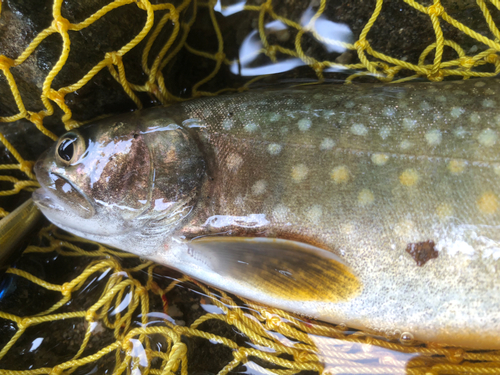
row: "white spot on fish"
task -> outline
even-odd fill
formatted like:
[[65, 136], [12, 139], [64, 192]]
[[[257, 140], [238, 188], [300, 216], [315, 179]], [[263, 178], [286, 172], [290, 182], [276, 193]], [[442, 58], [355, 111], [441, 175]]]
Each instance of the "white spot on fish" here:
[[366, 136], [368, 132], [368, 129], [362, 124], [353, 124], [350, 129], [353, 134], [360, 136]]
[[408, 130], [412, 130], [416, 127], [417, 123], [417, 120], [414, 120], [409, 118], [405, 118], [402, 120], [402, 124], [404, 128]]
[[311, 207], [306, 211], [306, 217], [312, 222], [316, 224], [318, 224], [320, 222], [323, 212], [322, 207], [319, 205], [315, 205]]
[[300, 130], [303, 132], [309, 130], [312, 124], [311, 120], [306, 118], [304, 118], [298, 121], [298, 123], [299, 130]]
[[495, 106], [495, 102], [491, 99], [486, 99], [482, 101], [482, 103], [483, 107], [490, 108], [494, 108]]
[[403, 140], [400, 144], [400, 148], [404, 150], [406, 150], [410, 148], [411, 146], [412, 148], [412, 143], [408, 140]]
[[222, 126], [224, 130], [229, 130], [233, 127], [234, 123], [235, 122], [231, 119], [224, 119], [222, 122]]
[[495, 165], [494, 168], [494, 172], [498, 175], [500, 176], [500, 165]]
[[390, 136], [391, 131], [390, 127], [386, 126], [385, 126], [381, 128], [379, 132], [380, 137], [384, 140]]
[[421, 110], [426, 111], [430, 111], [431, 109], [431, 108], [430, 104], [425, 101], [424, 101], [419, 105], [421, 106], [419, 106]]
[[303, 164], [299, 164], [292, 167], [292, 178], [295, 182], [299, 182], [303, 181], [306, 177], [308, 173], [308, 168]]
[[267, 148], [268, 152], [272, 155], [277, 155], [281, 152], [282, 148], [282, 146], [276, 143], [270, 143]]
[[383, 110], [383, 114], [386, 116], [391, 117], [395, 114], [395, 109], [390, 107], [388, 107]]
[[258, 125], [254, 123], [248, 123], [248, 124], [244, 126], [244, 130], [249, 133], [252, 133], [258, 130]]
[[263, 194], [266, 190], [267, 186], [267, 184], [265, 180], [258, 180], [252, 187], [252, 194], [255, 195], [259, 195]]
[[243, 160], [242, 158], [239, 154], [235, 153], [234, 153], [229, 155], [226, 161], [227, 166], [230, 171], [235, 172], [237, 171], [243, 162]]
[[332, 171], [330, 177], [331, 175], [332, 180], [337, 184], [344, 183], [348, 182], [350, 178], [350, 172], [348, 168], [346, 166], [342, 165], [342, 166], [335, 167]]
[[347, 235], [348, 235], [352, 234], [355, 229], [355, 226], [351, 223], [347, 223], [340, 225], [340, 228], [341, 232]]
[[467, 165], [465, 161], [461, 160], [451, 160], [448, 164], [448, 168], [451, 173], [454, 174], [458, 174], [462, 173], [465, 169], [466, 165]]
[[348, 101], [345, 103], [345, 107], [351, 109], [349, 108], [353, 108], [355, 106], [355, 102], [353, 101]]
[[486, 129], [482, 130], [478, 137], [478, 141], [484, 146], [489, 147], [494, 146], [496, 142], [498, 137], [497, 133], [493, 130], [488, 128], [489, 129]]
[[372, 204], [374, 201], [374, 196], [370, 189], [362, 189], [358, 195], [358, 204], [361, 206], [366, 206]]
[[244, 206], [245, 202], [244, 198], [240, 195], [239, 195], [235, 198], [234, 203], [234, 205], [241, 207]]
[[465, 111], [465, 109], [460, 107], [452, 107], [451, 112], [450, 110], [450, 115], [454, 118], [459, 118]]
[[440, 144], [442, 139], [442, 135], [440, 130], [436, 129], [432, 129], [434, 130], [429, 130], [425, 135], [426, 140], [429, 145], [432, 146], [436, 146]]
[[409, 168], [402, 172], [400, 176], [399, 177], [400, 182], [402, 185], [410, 187], [416, 185], [419, 179], [419, 175], [413, 168]]
[[322, 142], [320, 146], [320, 150], [331, 150], [335, 145], [335, 141], [330, 138], [325, 138]]
[[272, 214], [275, 220], [278, 221], [283, 222], [287, 220], [289, 215], [290, 210], [284, 205], [282, 204], [277, 204], [273, 209]]
[[453, 132], [454, 135], [458, 138], [464, 138], [467, 134], [468, 132], [462, 127], [457, 127]]
[[475, 87], [481, 87], [485, 86], [486, 83], [482, 81], [477, 82], [475, 83]]
[[371, 107], [367, 105], [363, 105], [360, 110], [362, 113], [366, 114], [370, 113], [371, 109]]
[[271, 113], [270, 117], [269, 115], [269, 119], [271, 122], [275, 122], [281, 119], [281, 117], [282, 117], [280, 113]]
[[436, 215], [442, 220], [448, 219], [448, 218], [452, 217], [452, 216], [454, 212], [453, 207], [446, 203], [442, 203], [438, 205], [436, 209]]
[[487, 89], [483, 92], [487, 95], [496, 95], [496, 93], [493, 89], [489, 88]]
[[412, 237], [414, 233], [415, 227], [414, 223], [410, 220], [404, 220], [395, 225], [394, 229], [394, 233], [399, 237], [406, 241], [407, 241]]
[[380, 153], [376, 153], [371, 156], [371, 158], [372, 162], [376, 165], [378, 166], [382, 166], [383, 165], [389, 160], [389, 156], [386, 154]]
[[472, 114], [471, 114], [469, 118], [470, 118], [470, 121], [474, 124], [475, 124], [479, 123], [480, 119], [480, 115], [478, 113], [474, 113]]
[[203, 117], [205, 117], [206, 118], [212, 116], [212, 111], [210, 109], [206, 108], [202, 111]]
[[441, 95], [437, 97], [436, 96], [436, 100], [438, 100], [440, 102], [445, 103], [447, 100], [446, 96], [442, 95]]

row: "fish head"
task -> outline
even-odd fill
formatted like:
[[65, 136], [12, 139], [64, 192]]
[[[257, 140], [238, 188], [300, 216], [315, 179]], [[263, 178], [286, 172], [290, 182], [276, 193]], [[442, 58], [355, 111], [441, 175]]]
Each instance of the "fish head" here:
[[[189, 164], [191, 160], [181, 160], [182, 154], [188, 154], [193, 145], [181, 129], [173, 129], [161, 133], [162, 141], [157, 141], [154, 134], [144, 130], [144, 122], [137, 116], [123, 121], [105, 122], [72, 130], [61, 136], [57, 142], [39, 158], [35, 166], [35, 172], [41, 187], [33, 193], [34, 201], [49, 220], [63, 229], [82, 237], [114, 246], [126, 250], [131, 237], [149, 237], [153, 226], [157, 233], [171, 231], [179, 221], [191, 211], [185, 206], [192, 207], [197, 185], [192, 180], [199, 180], [199, 173], [191, 179], [185, 174], [191, 171]], [[157, 152], [159, 143], [164, 147]], [[160, 163], [163, 170], [157, 170]], [[155, 157], [161, 159], [155, 163]]]

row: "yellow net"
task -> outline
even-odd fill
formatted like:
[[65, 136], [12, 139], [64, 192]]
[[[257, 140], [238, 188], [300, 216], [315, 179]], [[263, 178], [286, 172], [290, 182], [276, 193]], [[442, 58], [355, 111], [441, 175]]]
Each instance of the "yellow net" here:
[[[429, 374], [500, 373], [500, 353], [493, 351], [472, 351], [378, 338], [367, 333], [347, 331], [345, 327], [316, 324], [275, 309], [264, 308], [208, 288], [183, 277], [164, 286], [156, 275], [161, 266], [95, 245], [84, 251], [86, 241], [65, 236], [51, 226], [41, 232], [46, 244], [40, 247], [30, 246], [24, 256], [57, 254], [61, 257], [76, 257], [86, 267], [63, 283], [52, 283], [21, 268], [11, 268], [7, 273], [36, 287], [58, 294], [60, 298], [49, 307], [26, 317], [0, 310], [0, 318], [12, 325], [15, 333], [3, 336], [0, 348], [0, 369], [9, 357], [15, 358], [25, 337], [44, 326], [73, 320], [83, 322], [84, 332], [77, 349], [61, 362], [42, 367], [0, 371], [6, 374], [31, 374], [88, 373], [92, 364], [114, 369], [113, 373], [186, 373], [196, 357], [196, 347], [189, 350], [189, 339], [201, 339], [229, 350], [230, 357], [224, 367], [212, 371], [224, 374], [240, 370], [242, 365], [259, 373], [295, 374], [304, 371], [339, 373], [390, 373]], [[67, 97], [88, 85], [105, 68], [138, 108], [142, 108], [144, 92], [159, 103], [166, 104], [186, 99], [170, 88], [164, 76], [170, 63], [186, 51], [210, 68], [190, 88], [188, 97], [217, 95], [223, 92], [245, 90], [262, 77], [252, 77], [237, 87], [230, 86], [211, 90], [219, 74], [237, 61], [227, 57], [226, 42], [218, 21], [216, 5], [221, 11], [235, 5], [211, 1], [183, 0], [178, 4], [138, 0], [118, 0], [110, 2], [80, 22], [72, 23], [64, 16], [62, 0], [54, 0], [51, 25], [38, 33], [19, 56], [7, 56], [0, 50], [0, 68], [12, 94], [11, 98], [1, 97], [0, 102], [14, 100], [18, 113], [0, 117], [0, 122], [9, 123], [27, 120], [46, 137], [56, 140], [56, 127], [47, 126], [47, 119], [58, 116], [67, 130], [80, 126], [82, 122], [75, 119]], [[316, 29], [316, 25], [324, 15], [328, 5], [326, 0], [317, 1], [310, 19], [305, 22], [284, 16], [271, 0], [246, 3], [240, 10], [253, 17], [262, 48], [257, 52], [274, 63], [283, 57], [299, 59], [313, 71], [318, 81], [324, 80], [330, 70], [341, 69], [353, 73], [345, 79], [346, 83], [364, 76], [372, 76], [382, 81], [405, 81], [420, 78], [438, 81], [450, 76], [463, 79], [494, 76], [500, 72], [500, 32], [495, 21], [500, 11], [499, 0], [478, 0], [474, 3], [456, 1], [425, 3], [408, 0], [400, 2], [413, 11], [429, 18], [434, 35], [414, 63], [401, 56], [391, 56], [371, 46], [386, 3], [376, 0], [354, 43], [328, 38]], [[134, 7], [145, 19], [142, 29], [119, 49], [105, 53], [97, 64], [72, 83], [55, 89], [54, 83], [67, 63], [75, 33], [91, 27], [125, 6]], [[44, 109], [26, 108], [23, 99], [26, 94], [19, 89], [16, 69], [28, 63], [44, 40], [55, 34], [62, 40], [60, 56], [50, 69], [41, 86], [40, 102]], [[16, 162], [0, 165], [1, 196], [10, 196], [31, 191], [38, 186], [32, 170], [33, 162], [15, 148], [0, 128], [0, 141]], [[205, 312], [185, 326], [162, 317], [161, 323], [152, 324], [151, 311], [169, 312], [168, 299], [181, 285], [205, 294], [203, 306], [215, 306], [213, 312]], [[305, 44], [312, 39], [324, 45], [336, 46], [352, 52], [356, 61], [349, 63], [325, 60], [310, 52]], [[214, 48], [200, 49], [187, 44], [189, 33], [199, 20], [200, 14], [206, 15], [213, 32]], [[94, 296], [85, 310], [69, 311], [65, 308], [90, 281], [100, 278], [103, 289]], [[486, 31], [480, 32], [451, 16], [450, 9], [456, 6], [478, 10]], [[145, 78], [143, 83], [131, 83], [124, 61], [125, 56], [140, 45], [140, 64]], [[265, 25], [272, 21], [279, 21], [291, 31], [292, 39], [285, 42], [269, 37]], [[205, 329], [212, 320], [222, 322], [244, 335], [245, 341]], [[458, 41], [464, 35], [475, 43], [474, 48], [464, 48]], [[107, 340], [95, 340], [98, 331], [111, 332]], [[444, 37], [449, 29], [455, 30], [456, 40]], [[7, 210], [0, 207], [0, 217], [8, 214]], [[130, 267], [123, 264], [124, 260], [137, 263]], [[162, 45], [154, 49], [155, 42]]]

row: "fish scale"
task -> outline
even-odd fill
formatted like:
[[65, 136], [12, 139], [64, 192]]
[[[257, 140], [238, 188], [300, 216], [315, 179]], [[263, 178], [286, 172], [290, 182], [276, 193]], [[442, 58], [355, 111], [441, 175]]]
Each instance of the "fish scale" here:
[[[63, 135], [61, 139], [86, 140], [87, 153], [70, 152], [70, 163], [60, 161], [61, 143], [56, 144], [36, 165], [42, 188], [33, 196], [48, 218], [66, 230], [149, 258], [172, 267], [209, 284], [253, 300], [307, 316], [364, 330], [410, 332], [416, 339], [480, 348], [500, 348], [500, 202], [499, 79], [387, 85], [310, 86], [283, 90], [263, 90], [190, 101], [166, 108], [154, 108], [103, 121]], [[69, 183], [83, 204], [94, 207], [95, 216], [84, 219], [59, 187], [58, 180]], [[127, 176], [127, 190], [105, 198], [118, 161], [122, 160], [120, 174]], [[102, 164], [96, 189], [88, 186], [89, 176], [95, 176], [95, 158]], [[113, 149], [116, 155], [98, 156], [103, 149]], [[105, 222], [113, 220], [112, 231], [106, 232]], [[128, 142], [130, 152], [119, 147], [120, 142]], [[147, 179], [151, 189], [143, 189]]]

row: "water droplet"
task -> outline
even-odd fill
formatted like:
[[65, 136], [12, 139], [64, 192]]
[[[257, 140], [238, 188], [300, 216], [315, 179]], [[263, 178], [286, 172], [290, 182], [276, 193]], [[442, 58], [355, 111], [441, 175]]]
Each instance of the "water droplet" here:
[[412, 334], [409, 332], [403, 332], [401, 335], [399, 340], [401, 344], [406, 345], [410, 345], [413, 343], [414, 339], [413, 334]]

